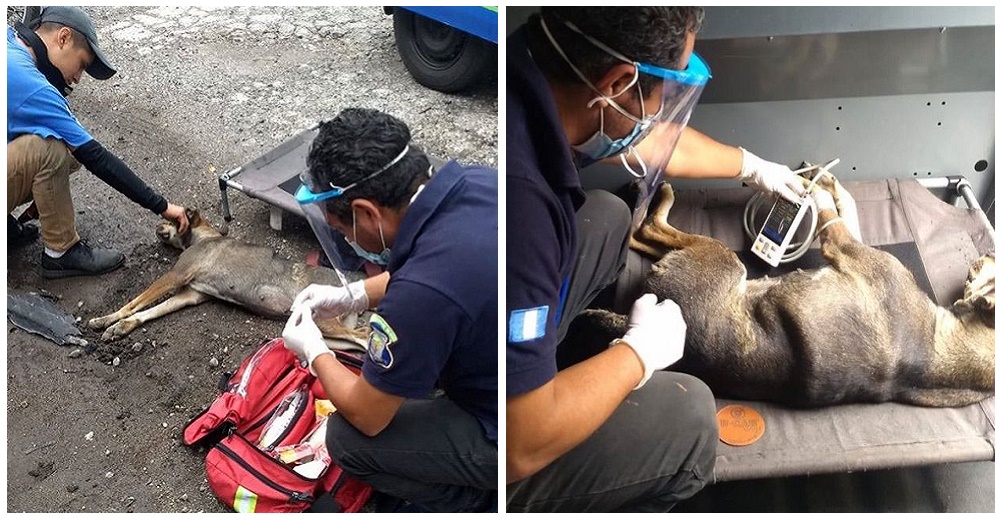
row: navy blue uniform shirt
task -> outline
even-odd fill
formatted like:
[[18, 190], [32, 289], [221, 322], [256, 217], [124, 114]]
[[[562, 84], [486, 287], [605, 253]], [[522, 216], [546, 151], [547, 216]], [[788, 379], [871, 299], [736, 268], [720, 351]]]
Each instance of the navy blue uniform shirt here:
[[477, 166], [465, 167], [450, 161], [434, 174], [407, 209], [393, 244], [388, 269], [391, 275], [386, 293], [371, 320], [372, 332], [362, 373], [368, 382], [384, 392], [407, 398], [426, 398], [437, 388], [443, 389], [449, 399], [478, 419], [488, 439], [497, 442], [498, 363], [497, 348], [498, 326], [498, 174], [496, 169]]
[[508, 397], [520, 395], [544, 385], [556, 375], [556, 333], [563, 295], [575, 262], [577, 234], [575, 214], [585, 199], [570, 147], [560, 124], [549, 84], [529, 56], [523, 27], [507, 38], [507, 203], [507, 252], [506, 289], [507, 307], [506, 392]]

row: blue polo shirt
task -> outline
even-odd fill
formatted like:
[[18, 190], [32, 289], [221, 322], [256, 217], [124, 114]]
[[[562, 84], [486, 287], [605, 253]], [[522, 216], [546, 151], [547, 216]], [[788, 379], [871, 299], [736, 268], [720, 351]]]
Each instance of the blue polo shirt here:
[[386, 293], [371, 320], [372, 332], [362, 373], [368, 382], [384, 392], [407, 398], [426, 398], [438, 387], [460, 407], [477, 418], [490, 441], [497, 442], [498, 358], [498, 175], [495, 169], [477, 166], [465, 167], [450, 161], [435, 173], [406, 211], [393, 244], [388, 270], [391, 274]]
[[15, 31], [8, 26], [7, 31], [7, 142], [9, 143], [17, 137], [26, 134], [34, 134], [44, 138], [52, 137], [63, 141], [73, 148], [80, 147], [93, 139], [80, 124], [70, 110], [66, 100], [38, 69], [27, 47], [17, 40]]
[[523, 27], [507, 38], [507, 170], [506, 174], [507, 240], [506, 296], [507, 304], [506, 395], [511, 398], [547, 384], [556, 374], [556, 333], [566, 289], [575, 262], [577, 242], [576, 212], [583, 204], [585, 197], [570, 147], [560, 124], [549, 84], [529, 56]]

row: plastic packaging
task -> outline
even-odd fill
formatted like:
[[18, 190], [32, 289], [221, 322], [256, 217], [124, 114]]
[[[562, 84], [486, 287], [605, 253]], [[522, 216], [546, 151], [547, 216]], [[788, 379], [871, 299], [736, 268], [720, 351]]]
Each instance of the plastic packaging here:
[[272, 450], [275, 444], [281, 441], [287, 431], [296, 421], [305, 407], [308, 390], [305, 386], [286, 396], [280, 403], [263, 428], [257, 445], [266, 451]]

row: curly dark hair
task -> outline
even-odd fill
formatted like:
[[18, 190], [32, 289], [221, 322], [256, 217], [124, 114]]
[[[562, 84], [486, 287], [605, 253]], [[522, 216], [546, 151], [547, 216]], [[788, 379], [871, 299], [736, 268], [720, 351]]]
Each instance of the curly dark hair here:
[[[537, 65], [549, 79], [566, 84], [582, 84], [582, 82], [553, 47], [540, 26], [540, 17], [544, 17], [547, 26], [553, 37], [576, 67], [592, 82], [596, 82], [612, 67], [623, 62], [594, 45], [566, 26], [563, 22], [570, 22], [590, 37], [633, 60], [675, 70], [682, 56], [687, 33], [700, 31], [704, 13], [701, 7], [674, 7], [646, 6], [642, 7], [542, 7], [540, 13], [532, 16], [526, 28], [529, 48]], [[650, 92], [659, 80], [640, 73], [640, 85], [644, 93]]]
[[330, 191], [332, 185], [345, 187], [374, 173], [388, 164], [400, 154], [409, 143], [410, 149], [401, 160], [383, 172], [346, 191], [342, 196], [326, 201], [327, 210], [346, 222], [353, 222], [350, 202], [359, 198], [371, 200], [385, 207], [400, 209], [406, 204], [420, 185], [428, 179], [429, 160], [423, 152], [410, 142], [411, 134], [406, 124], [397, 118], [377, 110], [358, 108], [350, 108], [342, 111], [333, 119], [320, 124], [319, 133], [311, 145], [307, 159], [307, 169], [302, 176], [303, 182], [315, 193]]

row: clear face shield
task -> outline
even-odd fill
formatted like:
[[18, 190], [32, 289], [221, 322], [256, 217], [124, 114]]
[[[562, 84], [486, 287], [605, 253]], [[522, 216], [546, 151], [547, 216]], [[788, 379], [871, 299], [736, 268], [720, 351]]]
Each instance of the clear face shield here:
[[[354, 236], [346, 237], [332, 226], [328, 220], [328, 214], [325, 202], [342, 195], [347, 191], [364, 182], [384, 172], [396, 164], [405, 157], [409, 150], [409, 144], [390, 163], [373, 173], [345, 187], [337, 186], [331, 183], [327, 186], [313, 186], [318, 192], [313, 192], [306, 183], [307, 179], [301, 178], [302, 183], [296, 192], [295, 197], [324, 252], [336, 269], [359, 270], [365, 260], [355, 253], [347, 240], [358, 240]], [[325, 191], [319, 191], [323, 188], [330, 188]]]
[[[633, 222], [633, 230], [644, 218], [650, 197], [663, 178], [663, 172], [706, 84], [711, 77], [711, 70], [697, 53], [692, 52], [686, 68], [682, 70], [668, 69], [654, 65], [634, 61], [584, 33], [572, 23], [563, 20], [565, 26], [613, 57], [635, 66], [635, 77], [624, 90], [610, 96], [603, 95], [569, 59], [549, 31], [544, 18], [540, 25], [556, 50], [583, 82], [600, 95], [587, 104], [591, 106], [601, 100], [606, 101], [610, 107], [635, 124], [632, 133], [616, 141], [605, 135], [600, 145], [594, 143], [603, 132], [603, 111], [601, 131], [582, 145], [574, 147], [581, 155], [592, 162], [617, 155], [620, 162], [635, 179], [633, 183], [636, 199]], [[632, 87], [636, 87], [641, 109], [638, 117], [614, 101]], [[644, 93], [639, 78], [639, 73], [659, 79], [652, 92]], [[651, 115], [646, 107], [657, 107]]]
[[637, 228], [646, 214], [651, 197], [664, 177], [664, 171], [670, 160], [682, 132], [687, 125], [696, 104], [710, 76], [709, 68], [696, 53], [692, 53], [686, 70], [676, 71], [638, 63], [638, 71], [663, 78], [662, 91], [658, 93], [654, 90], [661, 102], [660, 109], [649, 121], [639, 138], [619, 155], [619, 159], [626, 170], [635, 177], [633, 184], [636, 200], [634, 207], [632, 229]]

